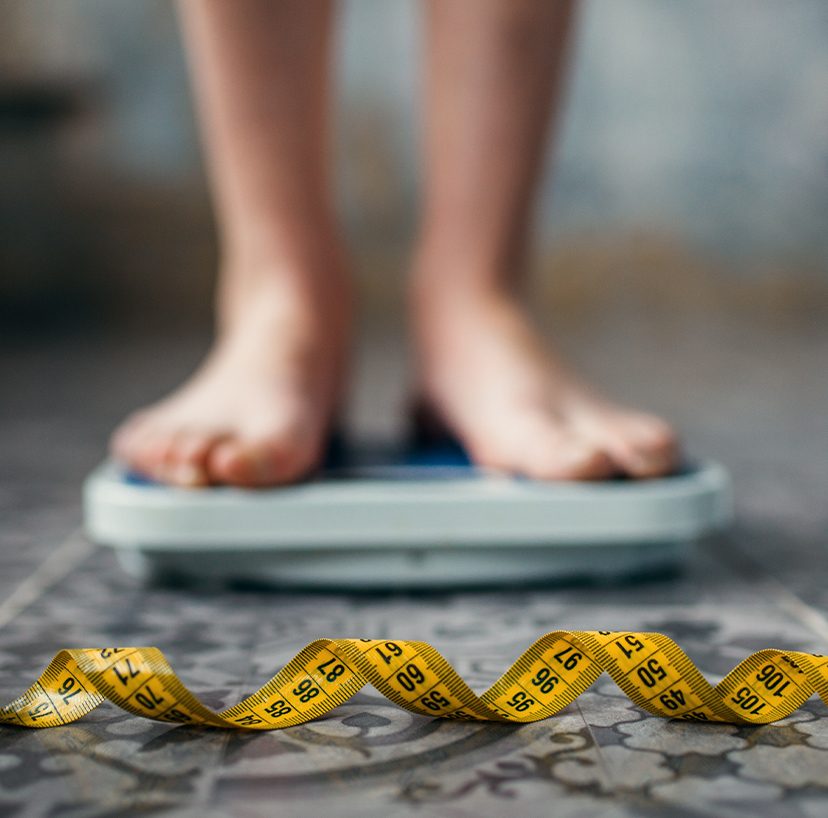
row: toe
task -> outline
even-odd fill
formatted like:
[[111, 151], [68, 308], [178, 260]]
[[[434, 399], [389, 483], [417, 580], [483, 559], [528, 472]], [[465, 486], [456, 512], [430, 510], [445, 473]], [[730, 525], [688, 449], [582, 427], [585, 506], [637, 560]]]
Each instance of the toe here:
[[165, 455], [168, 436], [161, 434], [151, 418], [141, 413], [137, 413], [125, 421], [112, 436], [110, 447], [113, 454], [122, 464], [142, 475], [156, 479], [160, 477], [160, 466]]
[[591, 480], [608, 478], [614, 474], [616, 468], [604, 450], [546, 414], [524, 414], [521, 419], [501, 428], [480, 445], [469, 447], [474, 460], [480, 465], [540, 480]]
[[174, 442], [175, 436], [173, 432], [162, 429], [154, 429], [150, 428], [135, 439], [126, 461], [130, 467], [140, 474], [160, 482], [168, 482], [167, 471], [167, 464]]
[[146, 413], [141, 411], [131, 414], [119, 425], [111, 435], [109, 447], [115, 458], [125, 463], [130, 463], [137, 449], [138, 441], [145, 436], [149, 428], [148, 419]]
[[279, 435], [270, 435], [256, 438], [235, 438], [219, 442], [209, 454], [207, 467], [211, 481], [246, 487], [261, 487], [295, 482], [305, 476], [317, 460], [316, 449], [293, 436]]
[[165, 465], [165, 475], [167, 482], [185, 487], [200, 487], [208, 484], [208, 460], [211, 451], [223, 437], [215, 433], [189, 431], [179, 433], [175, 438], [167, 454]]
[[658, 417], [640, 414], [622, 416], [607, 422], [604, 429], [603, 442], [619, 469], [630, 476], [640, 478], [652, 478], [667, 475], [675, 470], [680, 461], [680, 446], [676, 434], [670, 426]]
[[252, 484], [252, 467], [247, 458], [245, 448], [233, 437], [218, 443], [210, 452], [206, 464], [208, 477], [211, 483], [245, 486]]
[[543, 480], [594, 480], [607, 479], [613, 475], [615, 468], [610, 458], [600, 447], [572, 433], [553, 433], [538, 440], [536, 446], [526, 459], [524, 469], [527, 476]]

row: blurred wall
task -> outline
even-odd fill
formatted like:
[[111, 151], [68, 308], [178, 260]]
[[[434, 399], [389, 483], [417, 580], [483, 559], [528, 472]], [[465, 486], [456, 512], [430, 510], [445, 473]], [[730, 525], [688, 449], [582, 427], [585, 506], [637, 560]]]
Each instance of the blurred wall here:
[[[606, 248], [597, 266], [612, 267], [620, 253], [633, 266], [655, 254], [658, 265], [714, 268], [717, 283], [745, 285], [756, 279], [778, 291], [781, 277], [821, 293], [828, 278], [828, 4], [821, 0], [587, 0], [582, 4], [568, 100], [560, 122], [555, 171], [544, 179], [538, 223], [538, 257], [571, 268], [595, 263], [596, 247]], [[178, 264], [182, 300], [213, 258], [200, 161], [172, 4], [161, 0], [0, 0], [0, 87], [58, 88], [74, 100], [78, 113], [53, 127], [53, 144], [4, 130], [0, 149], [0, 195], [8, 221], [10, 189], [26, 185], [10, 168], [19, 166], [28, 146], [61, 165], [62, 213], [50, 212], [47, 220], [73, 219], [98, 225], [101, 252], [88, 244], [73, 251], [86, 258], [90, 276], [103, 263], [112, 292], [116, 260], [146, 231], [157, 252], [140, 249], [133, 269], [121, 258], [124, 279], [138, 282], [150, 267]], [[349, 0], [343, 3], [338, 62], [341, 67], [338, 133], [343, 211], [358, 249], [379, 268], [394, 262], [410, 235], [417, 199], [417, 73], [419, 57], [418, 5], [415, 0]]]

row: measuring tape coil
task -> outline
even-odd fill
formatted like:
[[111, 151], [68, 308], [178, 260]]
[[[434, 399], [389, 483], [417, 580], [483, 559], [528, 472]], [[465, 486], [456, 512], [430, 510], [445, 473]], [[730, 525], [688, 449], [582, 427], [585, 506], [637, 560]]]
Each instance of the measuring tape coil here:
[[107, 700], [130, 713], [166, 722], [217, 727], [273, 730], [306, 723], [342, 704], [368, 683], [401, 708], [421, 715], [451, 719], [523, 723], [545, 719], [565, 708], [606, 672], [635, 704], [653, 715], [690, 721], [766, 724], [789, 716], [816, 692], [828, 705], [828, 658], [817, 654], [769, 649], [751, 654], [714, 687], [710, 685], [682, 650], [664, 634], [626, 631], [560, 631], [541, 636], [484, 694], [476, 695], [435, 648], [420, 641], [377, 639], [319, 639], [307, 645], [285, 667], [257, 691], [234, 706], [217, 713], [204, 705], [185, 687], [158, 648], [126, 647], [95, 649], [69, 649], [59, 652], [34, 684], [25, 693], [0, 710], [0, 723], [28, 727], [54, 727], [75, 721]]

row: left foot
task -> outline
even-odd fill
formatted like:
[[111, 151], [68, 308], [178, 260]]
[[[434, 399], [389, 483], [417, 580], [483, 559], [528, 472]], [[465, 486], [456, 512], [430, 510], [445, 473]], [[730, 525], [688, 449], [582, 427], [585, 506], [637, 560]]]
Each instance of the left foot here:
[[492, 288], [451, 290], [444, 279], [415, 286], [413, 320], [417, 345], [421, 393], [426, 405], [458, 438], [478, 465], [538, 479], [598, 480], [621, 474], [638, 478], [653, 478], [671, 473], [679, 463], [679, 448], [674, 430], [660, 418], [614, 404], [589, 387], [546, 349], [517, 300]]

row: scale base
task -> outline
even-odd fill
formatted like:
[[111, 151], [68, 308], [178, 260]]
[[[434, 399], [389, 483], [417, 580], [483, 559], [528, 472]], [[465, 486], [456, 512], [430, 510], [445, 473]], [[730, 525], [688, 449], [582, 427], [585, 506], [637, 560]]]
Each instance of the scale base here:
[[694, 541], [725, 526], [731, 517], [731, 484], [725, 468], [709, 462], [687, 467], [675, 476], [650, 481], [614, 480], [598, 483], [540, 482], [490, 475], [474, 468], [456, 448], [409, 454], [387, 449], [357, 449], [307, 483], [266, 490], [223, 488], [188, 490], [151, 483], [126, 474], [112, 462], [103, 463], [87, 480], [84, 493], [86, 529], [92, 540], [113, 547], [128, 572], [152, 579], [241, 583], [296, 588], [385, 590], [403, 588], [435, 589], [532, 584], [581, 580], [609, 581], [673, 570], [690, 556]]
[[317, 591], [347, 590], [374, 592], [397, 590], [447, 590], [463, 588], [521, 587], [573, 583], [608, 584], [675, 573], [691, 557], [694, 542], [671, 542], [658, 545], [638, 545], [584, 548], [560, 546], [531, 548], [475, 549], [467, 548], [462, 551], [410, 550], [399, 552], [353, 551], [281, 552], [271, 555], [230, 550], [222, 552], [211, 551], [208, 560], [200, 551], [120, 549], [117, 559], [126, 572], [145, 581], [167, 585], [217, 585]]

